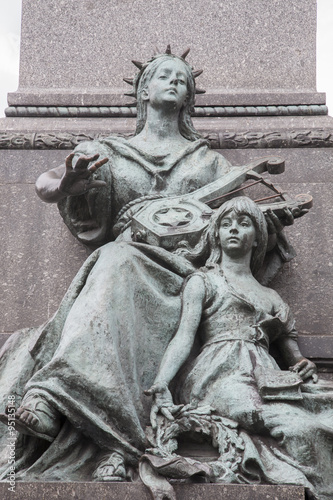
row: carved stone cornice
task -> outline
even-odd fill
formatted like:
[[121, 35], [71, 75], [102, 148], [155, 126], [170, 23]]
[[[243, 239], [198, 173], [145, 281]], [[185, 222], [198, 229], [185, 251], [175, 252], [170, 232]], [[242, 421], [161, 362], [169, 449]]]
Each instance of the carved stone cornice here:
[[[251, 149], [282, 148], [312, 148], [333, 147], [333, 130], [329, 131], [322, 129], [313, 129], [309, 130], [299, 129], [300, 130], [282, 131], [271, 131], [267, 132], [259, 131], [204, 133], [204, 137], [208, 139], [211, 145], [212, 149]], [[21, 150], [51, 150], [55, 149], [70, 150], [82, 141], [106, 138], [110, 134], [92, 133], [73, 133], [69, 132], [39, 133], [0, 132], [0, 149]], [[125, 137], [131, 137], [130, 133], [126, 134], [111, 134]]]
[[266, 132], [260, 131], [232, 132], [228, 132], [210, 133], [206, 136], [210, 142], [212, 149], [248, 149], [285, 148], [310, 148], [333, 147], [333, 130], [329, 131], [322, 129], [298, 129], [300, 130], [280, 131], [270, 131]]

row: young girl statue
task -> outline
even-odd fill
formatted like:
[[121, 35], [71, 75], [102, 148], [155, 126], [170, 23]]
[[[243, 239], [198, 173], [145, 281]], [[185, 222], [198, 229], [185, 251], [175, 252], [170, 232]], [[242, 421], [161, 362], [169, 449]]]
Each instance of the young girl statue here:
[[[156, 416], [159, 411], [171, 420], [178, 407], [174, 405], [168, 385], [189, 357], [196, 335], [201, 335], [202, 349], [196, 359], [188, 364], [187, 375], [180, 391], [181, 403], [190, 403], [192, 407], [208, 405], [214, 408], [217, 415], [231, 419], [238, 423], [245, 445], [241, 467], [242, 477], [262, 482], [303, 485], [311, 490], [319, 500], [333, 497], [333, 385], [318, 380], [314, 363], [302, 356], [297, 343], [297, 335], [289, 308], [275, 291], [259, 284], [254, 275], [260, 267], [265, 251], [267, 240], [266, 222], [262, 212], [248, 197], [238, 197], [224, 204], [213, 217], [205, 242], [209, 255], [206, 266], [186, 279], [182, 294], [182, 312], [177, 332], [164, 354], [154, 385], [146, 392], [155, 395], [151, 415], [152, 426], [156, 428]], [[281, 377], [291, 378], [292, 373], [282, 372], [268, 350], [272, 341], [276, 344], [286, 365], [299, 378], [300, 392], [294, 391], [285, 383], [281, 385]]]

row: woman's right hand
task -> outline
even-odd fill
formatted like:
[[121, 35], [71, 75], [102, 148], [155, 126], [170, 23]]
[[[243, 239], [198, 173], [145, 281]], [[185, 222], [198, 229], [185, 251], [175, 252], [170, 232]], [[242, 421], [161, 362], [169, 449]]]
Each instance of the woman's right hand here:
[[177, 412], [184, 405], [175, 405], [170, 391], [168, 387], [167, 383], [155, 383], [149, 390], [144, 391], [145, 395], [153, 395], [153, 402], [150, 414], [150, 418], [151, 424], [153, 429], [156, 430], [157, 426], [157, 415], [159, 412], [167, 418], [168, 420], [173, 421], [174, 419], [173, 414]]
[[[99, 158], [99, 154], [88, 156], [83, 155], [79, 157], [74, 167], [73, 167], [72, 163], [75, 153], [72, 153], [66, 157], [65, 164], [65, 172], [60, 181], [59, 188], [59, 192], [67, 196], [77, 196], [85, 193], [91, 189], [101, 187], [107, 184], [103, 181], [93, 179], [92, 174], [99, 168], [107, 162], [109, 158], [104, 158], [98, 161], [95, 161]], [[89, 166], [90, 162], [94, 162], [93, 164]]]

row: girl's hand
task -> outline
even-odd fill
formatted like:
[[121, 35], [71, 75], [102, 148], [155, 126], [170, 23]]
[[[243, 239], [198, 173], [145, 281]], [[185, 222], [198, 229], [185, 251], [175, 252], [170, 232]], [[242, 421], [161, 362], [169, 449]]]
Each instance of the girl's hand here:
[[312, 377], [314, 383], [318, 382], [317, 368], [315, 364], [311, 361], [306, 358], [303, 358], [294, 365], [290, 367], [289, 366], [289, 370], [298, 374], [304, 381]]
[[173, 399], [170, 391], [169, 391], [167, 383], [156, 383], [149, 390], [144, 391], [145, 395], [153, 395], [153, 402], [151, 410], [150, 417], [151, 424], [153, 429], [156, 430], [157, 426], [157, 415], [159, 412], [167, 418], [168, 420], [173, 421], [174, 419], [173, 414], [177, 412], [184, 405], [174, 405]]

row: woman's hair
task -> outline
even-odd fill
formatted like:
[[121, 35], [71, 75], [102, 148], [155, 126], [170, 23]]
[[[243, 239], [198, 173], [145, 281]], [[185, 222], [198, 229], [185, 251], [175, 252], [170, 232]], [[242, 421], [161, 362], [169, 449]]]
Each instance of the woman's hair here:
[[149, 83], [160, 65], [166, 61], [175, 60], [181, 61], [184, 66], [187, 78], [187, 96], [186, 101], [180, 111], [178, 120], [179, 130], [182, 136], [191, 141], [195, 141], [202, 136], [194, 128], [191, 117], [191, 111], [194, 105], [195, 99], [195, 82], [191, 66], [183, 59], [172, 54], [163, 54], [153, 57], [140, 76], [139, 79], [136, 83], [137, 91], [137, 123], [135, 135], [139, 134], [144, 127], [147, 119], [147, 101], [142, 99], [142, 91], [147, 88]]
[[256, 232], [256, 236], [257, 246], [253, 248], [251, 258], [250, 265], [252, 273], [256, 275], [262, 266], [266, 251], [268, 235], [266, 222], [264, 214], [256, 204], [248, 197], [243, 196], [241, 197], [236, 197], [224, 203], [214, 214], [211, 219], [208, 227], [203, 237], [196, 247], [192, 250], [188, 247], [177, 252], [178, 253], [193, 261], [204, 258], [206, 263], [206, 267], [212, 267], [221, 262], [222, 256], [222, 250], [219, 232], [221, 220], [230, 213], [234, 212], [238, 215], [247, 215], [253, 222]]

